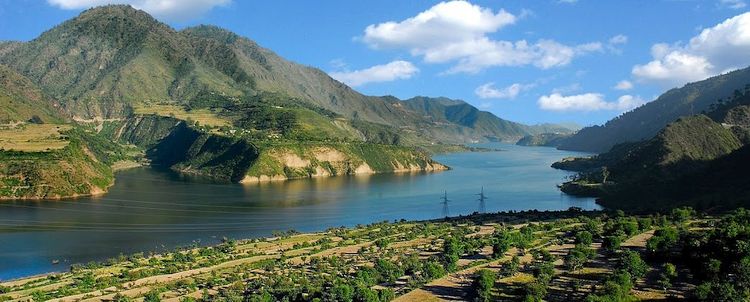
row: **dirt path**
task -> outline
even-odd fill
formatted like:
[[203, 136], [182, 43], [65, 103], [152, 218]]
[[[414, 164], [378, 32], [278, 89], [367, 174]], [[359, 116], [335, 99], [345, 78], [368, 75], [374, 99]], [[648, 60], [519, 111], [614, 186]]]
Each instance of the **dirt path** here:
[[[414, 290], [395, 299], [394, 302], [442, 301], [466, 301], [469, 297], [471, 284], [473, 275], [480, 269], [488, 269], [498, 271], [501, 269], [501, 264], [511, 259], [513, 255], [515, 255], [519, 252], [514, 248], [507, 252], [505, 257], [483, 264], [475, 266], [453, 273], [432, 281], [421, 288]], [[522, 263], [527, 263], [531, 261], [531, 256], [528, 254], [520, 258]]]

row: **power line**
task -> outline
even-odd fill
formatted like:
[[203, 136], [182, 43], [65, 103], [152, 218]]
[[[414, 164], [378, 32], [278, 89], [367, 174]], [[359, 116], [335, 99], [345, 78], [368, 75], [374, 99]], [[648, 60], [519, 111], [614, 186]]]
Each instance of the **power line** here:
[[443, 216], [447, 218], [450, 215], [448, 203], [451, 201], [447, 198], [447, 191], [444, 191], [444, 196], [440, 199], [444, 200], [442, 201], [443, 207], [442, 212]]
[[480, 202], [479, 205], [479, 213], [485, 213], [486, 211], [486, 199], [488, 199], [484, 193], [483, 188], [483, 186], [482, 185], [481, 191], [478, 195], [480, 196], [478, 200]]

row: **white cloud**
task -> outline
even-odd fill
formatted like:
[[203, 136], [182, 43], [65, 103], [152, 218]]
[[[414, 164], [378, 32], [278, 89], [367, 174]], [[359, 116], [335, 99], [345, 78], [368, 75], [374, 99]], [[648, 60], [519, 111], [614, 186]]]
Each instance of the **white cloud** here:
[[400, 22], [387, 22], [375, 25], [369, 25], [365, 30], [364, 42], [375, 48], [399, 47], [409, 47], [418, 51], [426, 47], [431, 47], [459, 42], [482, 36], [487, 33], [494, 32], [507, 25], [515, 23], [517, 17], [503, 10], [495, 13], [490, 9], [484, 8], [465, 1], [452, 1], [448, 2], [442, 2], [421, 13], [416, 16]]
[[632, 89], [634, 86], [631, 81], [625, 80], [621, 80], [623, 81], [619, 81], [613, 88], [613, 89], [618, 90], [623, 90], [623, 91]]
[[626, 35], [620, 34], [614, 36], [609, 39], [607, 45], [607, 49], [611, 52], [615, 54], [622, 54], [622, 49], [619, 47], [628, 43], [629, 38]]
[[541, 96], [538, 100], [538, 104], [542, 110], [559, 111], [588, 111], [611, 110], [626, 111], [636, 107], [644, 103], [643, 100], [638, 97], [630, 95], [624, 95], [618, 98], [618, 100], [613, 102], [607, 102], [602, 94], [596, 93], [588, 93], [575, 95], [565, 96], [558, 93], [554, 93], [547, 96]]
[[702, 30], [700, 34], [694, 37], [685, 45], [676, 44], [670, 45], [662, 43], [654, 45], [651, 49], [653, 60], [643, 65], [633, 66], [632, 73], [639, 81], [656, 83], [666, 87], [670, 87], [704, 79], [711, 76], [748, 66], [747, 55], [750, 50], [750, 12], [748, 12], [728, 19], [713, 27]]
[[647, 102], [638, 96], [624, 95], [619, 97], [615, 105], [616, 110], [625, 111], [633, 109], [646, 103]]
[[743, 0], [720, 0], [719, 2], [720, 6], [727, 7], [733, 9], [741, 9], [746, 7], [747, 5], [745, 1]]
[[487, 83], [480, 86], [475, 89], [475, 93], [479, 98], [484, 99], [513, 99], [517, 97], [521, 92], [532, 88], [536, 85], [532, 84], [527, 84], [515, 83], [503, 88], [495, 88], [495, 83]]
[[84, 9], [92, 7], [110, 4], [127, 4], [139, 9], [143, 10], [156, 17], [165, 19], [171, 21], [186, 21], [199, 16], [215, 7], [229, 4], [232, 0], [46, 0], [50, 5], [57, 6], [63, 9]]
[[513, 66], [532, 65], [542, 69], [568, 65], [574, 57], [603, 49], [601, 43], [592, 43], [568, 46], [552, 40], [541, 39], [533, 43], [524, 40], [514, 41], [493, 40], [488, 35], [516, 22], [520, 18], [502, 9], [496, 12], [465, 1], [450, 1], [440, 3], [417, 15], [399, 22], [394, 21], [370, 25], [365, 29], [362, 41], [374, 49], [407, 49], [412, 55], [422, 57], [426, 63], [456, 63], [447, 73], [475, 73], [492, 66]]
[[619, 35], [613, 36], [613, 37], [609, 39], [609, 44], [612, 45], [626, 44], [628, 41], [628, 37], [624, 35], [620, 34]]
[[368, 83], [381, 82], [387, 82], [402, 79], [408, 79], [420, 71], [415, 65], [407, 61], [398, 61], [394, 61], [387, 64], [373, 66], [369, 68], [354, 71], [330, 72], [329, 75], [335, 79], [353, 87], [360, 86]]
[[559, 0], [556, 2], [560, 3], [569, 4], [574, 4], [578, 2], [578, 0]]

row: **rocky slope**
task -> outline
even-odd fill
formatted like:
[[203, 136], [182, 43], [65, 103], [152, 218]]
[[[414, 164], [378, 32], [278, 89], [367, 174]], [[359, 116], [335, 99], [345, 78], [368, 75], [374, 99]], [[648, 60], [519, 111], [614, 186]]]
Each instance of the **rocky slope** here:
[[327, 176], [415, 171], [436, 171], [448, 169], [445, 166], [432, 160], [428, 155], [408, 147], [392, 145], [368, 143], [278, 142], [254, 142], [241, 138], [235, 138], [199, 131], [184, 122], [173, 118], [150, 115], [146, 116], [136, 116], [119, 125], [115, 125], [112, 134], [116, 140], [137, 145], [146, 149], [146, 155], [153, 165], [164, 166], [181, 172], [198, 174], [236, 182], [253, 182]]

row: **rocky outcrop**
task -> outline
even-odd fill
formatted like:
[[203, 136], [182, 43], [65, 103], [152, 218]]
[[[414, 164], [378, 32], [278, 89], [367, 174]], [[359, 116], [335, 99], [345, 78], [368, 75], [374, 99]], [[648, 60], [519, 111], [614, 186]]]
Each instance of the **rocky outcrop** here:
[[[326, 145], [300, 146], [273, 146], [261, 151], [261, 155], [248, 172], [242, 183], [252, 183], [303, 178], [325, 177], [343, 175], [357, 175], [383, 173], [395, 173], [448, 170], [448, 167], [432, 160], [427, 155], [407, 148], [390, 145], [360, 144], [328, 144]], [[379, 156], [371, 156], [375, 153]]]
[[234, 182], [250, 183], [303, 178], [396, 172], [437, 171], [449, 169], [433, 160], [426, 154], [411, 148], [393, 145], [365, 143], [335, 143], [315, 142], [295, 143], [285, 142], [274, 143], [264, 142], [261, 147], [248, 140], [204, 132], [193, 128], [183, 121], [168, 117], [149, 115], [133, 117], [122, 123], [120, 127], [113, 132], [114, 138], [120, 141], [137, 145], [146, 149], [146, 155], [153, 165], [167, 167], [181, 172], [202, 175]]

